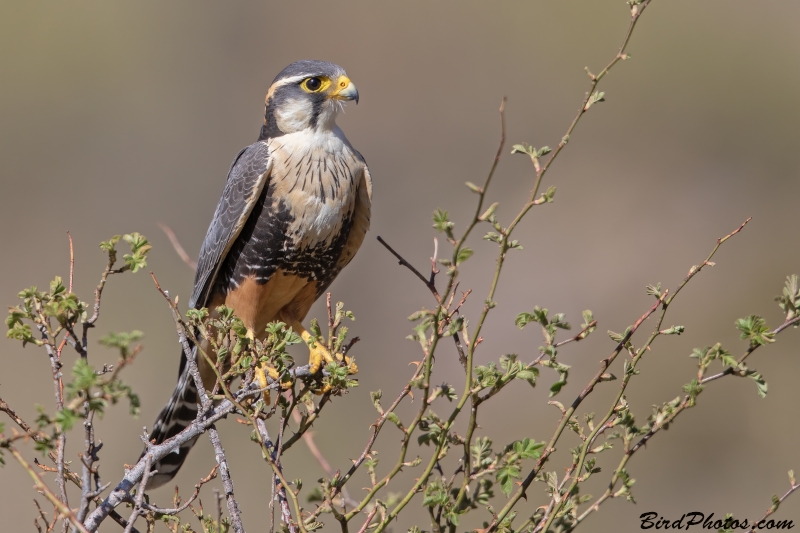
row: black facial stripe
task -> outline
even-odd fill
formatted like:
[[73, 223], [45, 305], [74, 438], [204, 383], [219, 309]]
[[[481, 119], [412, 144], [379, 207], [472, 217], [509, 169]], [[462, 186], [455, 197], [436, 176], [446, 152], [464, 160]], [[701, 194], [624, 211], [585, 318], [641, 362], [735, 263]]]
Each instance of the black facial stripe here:
[[317, 93], [313, 93], [308, 95], [312, 100], [313, 103], [311, 120], [310, 121], [310, 125], [312, 128], [316, 128], [318, 121], [320, 115], [322, 110], [322, 107], [325, 103], [326, 99], [325, 95]]

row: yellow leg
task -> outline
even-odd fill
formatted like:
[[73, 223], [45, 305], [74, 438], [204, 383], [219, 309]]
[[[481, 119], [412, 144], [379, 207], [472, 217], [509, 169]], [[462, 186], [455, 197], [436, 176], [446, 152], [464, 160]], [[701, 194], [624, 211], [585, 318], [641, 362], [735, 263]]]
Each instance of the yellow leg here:
[[[263, 389], [267, 387], [269, 383], [267, 377], [268, 376], [274, 380], [278, 380], [280, 376], [276, 369], [268, 366], [262, 363], [255, 367], [255, 377], [261, 389]], [[271, 399], [269, 390], [266, 390], [263, 394], [264, 401], [267, 405], [271, 404]], [[255, 339], [255, 334], [253, 330], [248, 328], [246, 336], [252, 343]]]
[[348, 372], [355, 375], [358, 371], [356, 364], [346, 357], [339, 353], [332, 356], [327, 348], [318, 342], [313, 342], [314, 346], [309, 345], [313, 340], [312, 335], [305, 329], [299, 321], [295, 321], [292, 325], [293, 330], [299, 334], [303, 340], [309, 347], [309, 356], [310, 374], [316, 374], [319, 370], [324, 360], [325, 364], [332, 362], [340, 362], [344, 360], [348, 365]]

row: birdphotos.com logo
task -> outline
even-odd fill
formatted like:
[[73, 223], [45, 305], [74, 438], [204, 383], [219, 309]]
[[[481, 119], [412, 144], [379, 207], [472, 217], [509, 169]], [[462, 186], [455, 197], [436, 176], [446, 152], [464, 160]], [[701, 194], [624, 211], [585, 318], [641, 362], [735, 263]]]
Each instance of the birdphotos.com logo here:
[[789, 519], [777, 520], [766, 517], [753, 521], [745, 519], [737, 519], [730, 515], [720, 518], [715, 517], [714, 513], [706, 514], [699, 512], [692, 512], [686, 513], [675, 519], [669, 519], [654, 512], [647, 512], [640, 515], [640, 530], [700, 530], [734, 532], [739, 531], [786, 530], [795, 528], [793, 521]]

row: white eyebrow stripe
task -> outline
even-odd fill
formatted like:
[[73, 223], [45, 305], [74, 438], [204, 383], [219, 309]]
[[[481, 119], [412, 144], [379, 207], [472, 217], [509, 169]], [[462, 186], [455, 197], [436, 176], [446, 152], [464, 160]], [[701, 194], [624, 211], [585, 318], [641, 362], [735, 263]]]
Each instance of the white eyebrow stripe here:
[[276, 88], [285, 85], [299, 82], [303, 80], [309, 76], [307, 75], [297, 75], [299, 76], [294, 76], [277, 81], [272, 86]]
[[307, 75], [299, 75], [286, 78], [280, 80], [275, 82], [269, 89], [265, 98], [265, 102], [269, 102], [272, 97], [277, 89], [283, 86], [291, 84], [300, 82], [308, 77]]

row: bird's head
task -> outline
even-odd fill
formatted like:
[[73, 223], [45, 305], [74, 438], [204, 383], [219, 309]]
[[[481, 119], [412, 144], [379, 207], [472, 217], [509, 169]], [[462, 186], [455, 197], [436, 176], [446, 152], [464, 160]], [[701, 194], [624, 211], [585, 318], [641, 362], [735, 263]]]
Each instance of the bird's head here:
[[303, 60], [291, 64], [278, 74], [268, 91], [265, 102], [265, 119], [261, 137], [273, 137], [309, 129], [332, 129], [335, 125], [335, 119], [338, 111], [342, 109], [345, 102], [353, 100], [358, 103], [359, 95], [355, 86], [347, 76], [344, 68], [332, 63], [313, 60]]

